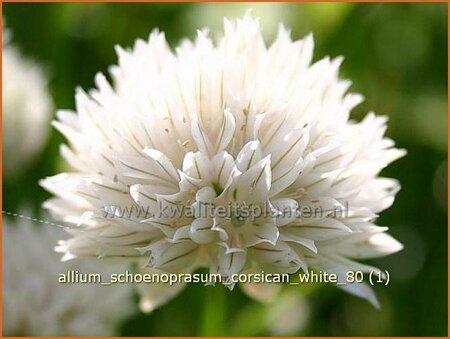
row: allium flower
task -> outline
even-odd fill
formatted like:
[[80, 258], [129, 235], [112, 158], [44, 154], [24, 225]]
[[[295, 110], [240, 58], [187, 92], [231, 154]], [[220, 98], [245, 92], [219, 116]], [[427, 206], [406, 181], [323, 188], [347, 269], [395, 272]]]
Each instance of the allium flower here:
[[[363, 98], [358, 94], [346, 94], [351, 82], [338, 79], [338, 71], [342, 58], [324, 59], [312, 64], [313, 36], [292, 42], [288, 31], [281, 25], [275, 43], [267, 48], [260, 33], [259, 23], [248, 14], [236, 21], [224, 20], [224, 36], [215, 44], [200, 30], [195, 42], [183, 41], [174, 52], [168, 46], [163, 33], [154, 30], [147, 41], [137, 40], [132, 50], [117, 49], [120, 65], [111, 67], [112, 87], [101, 73], [96, 76], [97, 89], [86, 93], [79, 89], [76, 95], [76, 112], [60, 111], [55, 125], [68, 139], [70, 147], [63, 146], [62, 154], [77, 171], [45, 179], [41, 185], [57, 196], [45, 204], [59, 220], [80, 225], [79, 229], [70, 230], [74, 238], [62, 243], [59, 249], [66, 257], [81, 256], [148, 258], [148, 266], [167, 272], [191, 272], [199, 267], [206, 267], [226, 278], [240, 272], [256, 271], [292, 273], [312, 267], [343, 275], [347, 270], [369, 271], [375, 269], [352, 260], [376, 257], [399, 251], [402, 246], [385, 232], [387, 228], [374, 225], [375, 214], [390, 206], [399, 187], [398, 181], [378, 177], [380, 170], [406, 152], [393, 148], [394, 142], [384, 137], [386, 118], [369, 114], [360, 124], [349, 119], [349, 113]], [[376, 303], [372, 290], [362, 284], [348, 284], [345, 289]], [[136, 207], [147, 213], [118, 213], [117, 207]], [[299, 207], [322, 212], [311, 215], [296, 215]], [[105, 217], [105, 206], [116, 207], [116, 218]], [[264, 213], [247, 213], [250, 206], [261, 208]], [[218, 215], [228, 206], [234, 206], [232, 213]], [[190, 213], [174, 213], [180, 206]], [[345, 213], [335, 214], [336, 209], [342, 209]]]
[[30, 221], [22, 219], [15, 225], [8, 217], [3, 219], [3, 336], [104, 336], [113, 335], [118, 322], [133, 313], [133, 300], [130, 286], [118, 284], [107, 286], [91, 284], [71, 283], [65, 284], [59, 283], [59, 274], [65, 274], [69, 269], [82, 273], [101, 274], [106, 280], [112, 272], [120, 273], [124, 271], [123, 265], [105, 266], [86, 258], [64, 263], [60, 261], [59, 255], [52, 250], [54, 243], [58, 237], [62, 237], [66, 234], [55, 226], [41, 225], [35, 225]]
[[24, 58], [16, 48], [8, 42], [8, 32], [3, 34], [2, 45], [2, 92], [3, 152], [3, 174], [9, 176], [21, 170], [30, 163], [33, 159], [42, 149], [48, 136], [50, 116], [52, 109], [51, 99], [47, 90], [47, 80], [41, 67], [32, 61]]

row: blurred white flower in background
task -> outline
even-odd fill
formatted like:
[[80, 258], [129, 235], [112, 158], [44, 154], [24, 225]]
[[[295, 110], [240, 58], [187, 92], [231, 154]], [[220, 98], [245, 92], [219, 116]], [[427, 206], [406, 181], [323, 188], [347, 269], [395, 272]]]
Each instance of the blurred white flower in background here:
[[39, 224], [23, 219], [11, 219], [3, 217], [3, 317], [2, 324], [4, 336], [110, 336], [116, 334], [117, 325], [134, 311], [132, 289], [129, 285], [119, 284], [104, 286], [97, 284], [59, 283], [59, 275], [73, 269], [82, 273], [99, 273], [106, 280], [111, 273], [120, 273], [125, 271], [124, 265], [102, 265], [90, 259], [82, 259], [69, 262], [61, 262], [58, 254], [52, 250], [57, 239], [67, 234], [55, 226]]
[[52, 112], [52, 101], [47, 89], [47, 79], [41, 66], [31, 60], [25, 58], [16, 47], [9, 42], [10, 31], [8, 31], [2, 35], [2, 124], [3, 176], [10, 177], [25, 169], [35, 158], [44, 147], [49, 133], [49, 124]]
[[279, 298], [267, 308], [267, 315], [266, 315], [268, 331], [271, 336], [292, 336], [298, 334], [306, 327], [311, 314], [311, 310], [309, 305], [306, 300], [306, 298], [296, 291], [287, 291], [280, 294]]
[[[138, 40], [130, 51], [118, 47], [119, 65], [111, 68], [114, 85], [110, 85], [101, 73], [96, 76], [97, 89], [86, 93], [79, 88], [76, 95], [76, 112], [60, 111], [55, 125], [67, 138], [70, 145], [61, 147], [62, 155], [77, 170], [42, 180], [42, 185], [56, 196], [44, 204], [59, 221], [80, 225], [78, 229], [71, 229], [72, 238], [59, 246], [66, 259], [78, 256], [114, 257], [118, 256], [146, 262], [151, 268], [169, 272], [191, 272], [200, 267], [207, 267], [211, 273], [220, 273], [226, 280], [235, 274], [258, 271], [288, 273], [314, 268], [338, 274], [341, 282], [349, 269], [366, 272], [378, 269], [354, 261], [395, 253], [403, 246], [385, 232], [387, 228], [374, 225], [377, 214], [391, 205], [399, 188], [398, 181], [377, 176], [382, 169], [406, 152], [394, 148], [394, 142], [384, 137], [387, 119], [370, 113], [361, 123], [349, 120], [350, 110], [362, 101], [362, 96], [347, 92], [351, 82], [338, 79], [338, 70], [343, 58], [325, 58], [312, 64], [313, 40], [310, 35], [300, 41], [292, 41], [289, 32], [281, 25], [275, 43], [266, 47], [257, 21], [248, 14], [242, 19], [224, 22], [224, 36], [216, 44], [201, 30], [195, 42], [185, 41], [172, 53], [162, 32], [154, 31], [148, 41]], [[364, 284], [347, 284], [344, 289], [377, 305], [377, 301], [371, 289]], [[277, 214], [245, 215], [240, 212], [249, 206], [267, 208]], [[152, 308], [177, 292], [166, 286], [158, 295], [158, 303], [150, 303]], [[214, 213], [231, 205], [239, 207], [224, 217]], [[315, 211], [312, 215], [294, 215], [299, 208]], [[105, 206], [117, 208], [114, 217], [105, 215]], [[209, 206], [210, 213], [201, 212], [202, 206]], [[128, 207], [129, 214], [119, 213]], [[189, 215], [184, 211], [195, 211], [195, 215]]]
[[300, 289], [286, 287], [276, 297], [271, 300], [267, 300], [263, 303], [258, 303], [252, 302], [248, 303], [234, 312], [227, 335], [231, 336], [241, 336], [252, 337], [264, 335], [275, 336], [299, 336], [304, 332], [307, 326], [312, 312], [306, 296]]

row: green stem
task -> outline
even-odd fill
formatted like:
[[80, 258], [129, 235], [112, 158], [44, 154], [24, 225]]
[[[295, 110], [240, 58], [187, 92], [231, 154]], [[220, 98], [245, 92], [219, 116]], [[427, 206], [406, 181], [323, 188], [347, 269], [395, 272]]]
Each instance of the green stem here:
[[200, 331], [200, 336], [225, 336], [226, 301], [227, 296], [226, 291], [224, 286], [219, 285], [217, 286], [209, 286], [205, 287], [206, 289], [204, 306]]

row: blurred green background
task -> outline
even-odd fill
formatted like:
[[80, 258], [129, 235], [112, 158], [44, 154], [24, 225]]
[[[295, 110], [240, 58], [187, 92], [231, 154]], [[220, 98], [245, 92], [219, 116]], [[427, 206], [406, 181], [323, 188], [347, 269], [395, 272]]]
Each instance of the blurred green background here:
[[[35, 59], [45, 67], [50, 79], [50, 88], [56, 108], [74, 108], [74, 87], [92, 88], [95, 72], [106, 72], [109, 65], [116, 63], [114, 45], [131, 46], [136, 38], [147, 38], [150, 31], [156, 27], [165, 32], [170, 44], [174, 46], [185, 36], [193, 38], [198, 27], [209, 26], [213, 32], [220, 31], [223, 16], [240, 17], [251, 6], [255, 16], [259, 16], [268, 42], [272, 41], [279, 21], [292, 29], [292, 35], [296, 40], [313, 31], [315, 39], [315, 61], [325, 56], [345, 56], [340, 76], [353, 80], [352, 90], [364, 94], [366, 101], [353, 112], [354, 119], [360, 119], [370, 110], [390, 116], [388, 135], [396, 140], [398, 146], [408, 150], [408, 155], [387, 168], [383, 174], [400, 180], [402, 187], [395, 204], [380, 217], [377, 224], [389, 226], [391, 233], [406, 246], [401, 253], [371, 262], [391, 272], [390, 285], [376, 288], [382, 306], [381, 310], [373, 309], [368, 303], [328, 286], [287, 289], [277, 301], [266, 305], [250, 300], [238, 288], [233, 292], [193, 285], [185, 289], [177, 298], [148, 315], [137, 313], [122, 325], [118, 335], [134, 336], [237, 335], [380, 336], [447, 336], [447, 4], [320, 3], [234, 3], [109, 4], [101, 3], [19, 4], [7, 3], [3, 5], [3, 15], [12, 33], [12, 40], [27, 57]], [[3, 182], [3, 210], [16, 211], [26, 203], [39, 213], [41, 204], [49, 195], [36, 185], [38, 179], [58, 172], [62, 164], [57, 152], [63, 138], [53, 129], [48, 145], [39, 158], [25, 171]]]

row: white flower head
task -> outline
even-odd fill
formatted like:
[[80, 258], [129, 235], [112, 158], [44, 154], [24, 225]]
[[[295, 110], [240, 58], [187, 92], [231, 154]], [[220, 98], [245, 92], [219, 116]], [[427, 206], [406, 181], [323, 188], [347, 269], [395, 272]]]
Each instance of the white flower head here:
[[131, 287], [123, 284], [104, 286], [99, 284], [59, 283], [59, 275], [64, 274], [69, 270], [83, 274], [100, 274], [106, 281], [112, 273], [120, 273], [124, 271], [123, 265], [114, 264], [107, 267], [87, 258], [62, 263], [58, 254], [53, 251], [55, 240], [67, 234], [55, 226], [37, 224], [21, 218], [16, 224], [8, 218], [3, 218], [3, 335], [11, 336], [106, 336], [115, 334], [117, 323], [133, 313], [134, 309]]
[[[268, 48], [265, 44], [257, 21], [248, 14], [235, 21], [224, 20], [224, 36], [215, 44], [204, 31], [199, 31], [195, 42], [185, 40], [172, 52], [161, 32], [153, 31], [147, 41], [137, 40], [132, 50], [117, 49], [119, 64], [110, 68], [114, 86], [110, 85], [101, 73], [96, 76], [97, 89], [87, 93], [78, 89], [76, 96], [76, 112], [60, 111], [55, 126], [69, 139], [69, 147], [63, 146], [62, 155], [77, 170], [45, 179], [41, 185], [57, 196], [45, 204], [59, 220], [80, 225], [70, 232], [74, 235], [59, 248], [67, 257], [80, 256], [147, 258], [148, 267], [168, 272], [191, 272], [200, 266], [226, 277], [256, 269], [271, 272], [293, 273], [313, 267], [343, 274], [348, 269], [372, 270], [369, 266], [359, 264], [351, 259], [373, 257], [398, 251], [402, 246], [384, 232], [387, 228], [374, 225], [375, 214], [390, 206], [399, 187], [398, 181], [378, 177], [380, 170], [406, 152], [393, 148], [394, 142], [384, 137], [386, 118], [370, 114], [360, 123], [349, 120], [350, 110], [363, 99], [359, 94], [346, 94], [351, 82], [338, 79], [338, 71], [342, 58], [324, 59], [312, 64], [313, 40], [311, 34], [302, 40], [292, 41], [287, 30], [281, 25], [276, 40]], [[374, 295], [368, 288], [350, 285], [346, 289], [376, 303]], [[297, 214], [299, 210], [322, 211], [313, 215]], [[113, 216], [105, 214], [105, 206], [114, 207]], [[335, 214], [341, 208], [345, 213]]]
[[33, 61], [24, 58], [17, 48], [9, 43], [9, 31], [3, 33], [2, 50], [2, 101], [3, 135], [3, 172], [6, 176], [10, 176], [28, 165], [43, 148], [47, 139], [52, 109], [52, 102], [47, 89], [47, 80], [43, 69]]

